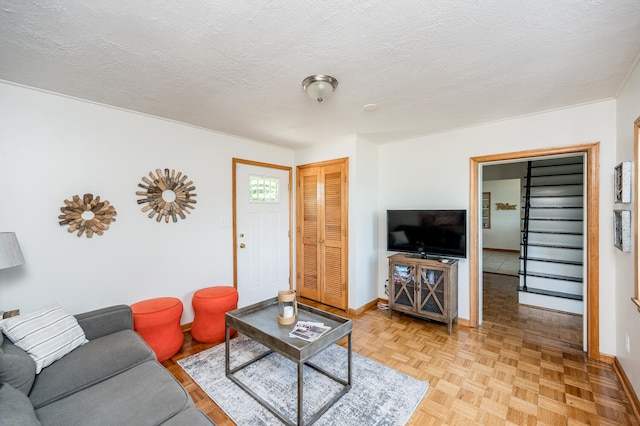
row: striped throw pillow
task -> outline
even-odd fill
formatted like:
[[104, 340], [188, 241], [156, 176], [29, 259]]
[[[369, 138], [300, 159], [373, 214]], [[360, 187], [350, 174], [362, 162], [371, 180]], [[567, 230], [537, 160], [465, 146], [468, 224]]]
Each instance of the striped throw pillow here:
[[43, 308], [28, 314], [8, 318], [0, 321], [0, 329], [14, 344], [27, 352], [34, 360], [36, 364], [36, 374], [46, 367], [78, 347], [88, 342], [84, 332], [74, 317], [66, 312], [62, 307], [56, 305]]

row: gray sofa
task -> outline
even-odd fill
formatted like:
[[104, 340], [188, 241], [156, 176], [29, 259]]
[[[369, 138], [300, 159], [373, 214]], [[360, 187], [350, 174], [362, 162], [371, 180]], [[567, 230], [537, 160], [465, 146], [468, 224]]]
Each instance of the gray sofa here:
[[152, 350], [133, 330], [133, 320], [130, 306], [119, 305], [74, 316], [84, 331], [89, 342], [79, 347], [36, 374], [35, 362], [28, 354], [0, 335], [0, 426], [9, 425], [152, 425], [213, 425], [212, 421], [196, 408], [189, 394], [167, 369], [158, 363]]

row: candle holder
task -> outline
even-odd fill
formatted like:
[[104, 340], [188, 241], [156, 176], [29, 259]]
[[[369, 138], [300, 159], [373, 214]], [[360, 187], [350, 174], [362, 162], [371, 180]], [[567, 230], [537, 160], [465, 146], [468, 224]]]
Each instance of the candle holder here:
[[278, 299], [278, 323], [281, 325], [288, 325], [292, 324], [296, 321], [297, 311], [296, 293], [292, 290], [284, 290], [278, 292], [277, 301]]

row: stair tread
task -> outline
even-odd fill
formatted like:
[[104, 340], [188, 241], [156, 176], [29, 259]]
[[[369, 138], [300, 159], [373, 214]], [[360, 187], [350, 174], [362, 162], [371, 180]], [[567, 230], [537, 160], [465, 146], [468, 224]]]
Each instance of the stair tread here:
[[[532, 288], [528, 286], [526, 293], [538, 294], [540, 295], [549, 296], [582, 301], [584, 296], [575, 294], [569, 293], [558, 292], [546, 290]], [[518, 290], [524, 292], [523, 288], [521, 285]]]
[[[584, 174], [583, 171], [579, 172], [556, 173], [548, 174], [535, 175], [531, 175], [531, 178], [547, 177], [566, 176], [581, 176]], [[523, 177], [526, 178], [526, 176]]]
[[[544, 234], [563, 235], [583, 235], [583, 233], [581, 232], [561, 231], [541, 230], [528, 230], [529, 235], [533, 233], [538, 234]], [[521, 232], [526, 232], [523, 230], [521, 230]]]
[[[534, 188], [553, 187], [576, 186], [583, 186], [582, 182], [578, 183], [556, 183], [536, 184], [529, 184], [530, 188]], [[526, 188], [526, 183], [521, 186]]]
[[[534, 209], [581, 209], [584, 207], [582, 206], [529, 206], [529, 209], [533, 210]], [[523, 209], [526, 206], [522, 206]]]
[[[583, 195], [581, 194], [539, 194], [537, 195], [529, 195], [529, 198], [570, 198], [583, 197]], [[526, 196], [521, 197], [526, 199]]]
[[[564, 260], [560, 259], [551, 259], [539, 258], [529, 257], [528, 260], [531, 261], [535, 261], [542, 262], [559, 264], [576, 265], [580, 266], [584, 263], [581, 261]], [[519, 257], [520, 261], [525, 259], [523, 257]]]
[[[564, 281], [577, 282], [583, 282], [583, 279], [578, 277], [565, 276], [563, 275], [548, 274], [536, 272], [527, 272], [527, 277], [533, 277], [553, 279]], [[519, 270], [518, 273], [520, 275], [524, 275], [522, 270]]]
[[[544, 243], [546, 244], [540, 243], [533, 243], [529, 242], [528, 245], [530, 247], [545, 247], [549, 248], [568, 249], [574, 250], [577, 249], [582, 250], [583, 246], [560, 245]], [[523, 246], [522, 242], [519, 246]]]
[[575, 222], [579, 221], [582, 222], [583, 220], [582, 218], [578, 219], [568, 218], [534, 218], [530, 217], [528, 221], [564, 221]]
[[533, 161], [530, 168], [534, 169], [538, 168], [538, 169], [550, 167], [557, 167], [566, 166], [581, 165], [585, 163], [582, 161], [576, 161], [564, 163], [565, 162], [552, 163], [544, 164], [540, 164], [539, 165], [540, 161], [544, 161], [546, 160], [542, 160], [538, 161]]

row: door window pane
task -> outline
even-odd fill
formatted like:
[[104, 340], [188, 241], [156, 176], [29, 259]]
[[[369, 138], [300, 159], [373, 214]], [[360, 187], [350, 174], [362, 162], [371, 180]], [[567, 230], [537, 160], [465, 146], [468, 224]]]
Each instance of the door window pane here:
[[279, 180], [280, 179], [260, 176], [250, 176], [250, 202], [256, 202], [277, 203], [279, 200]]

